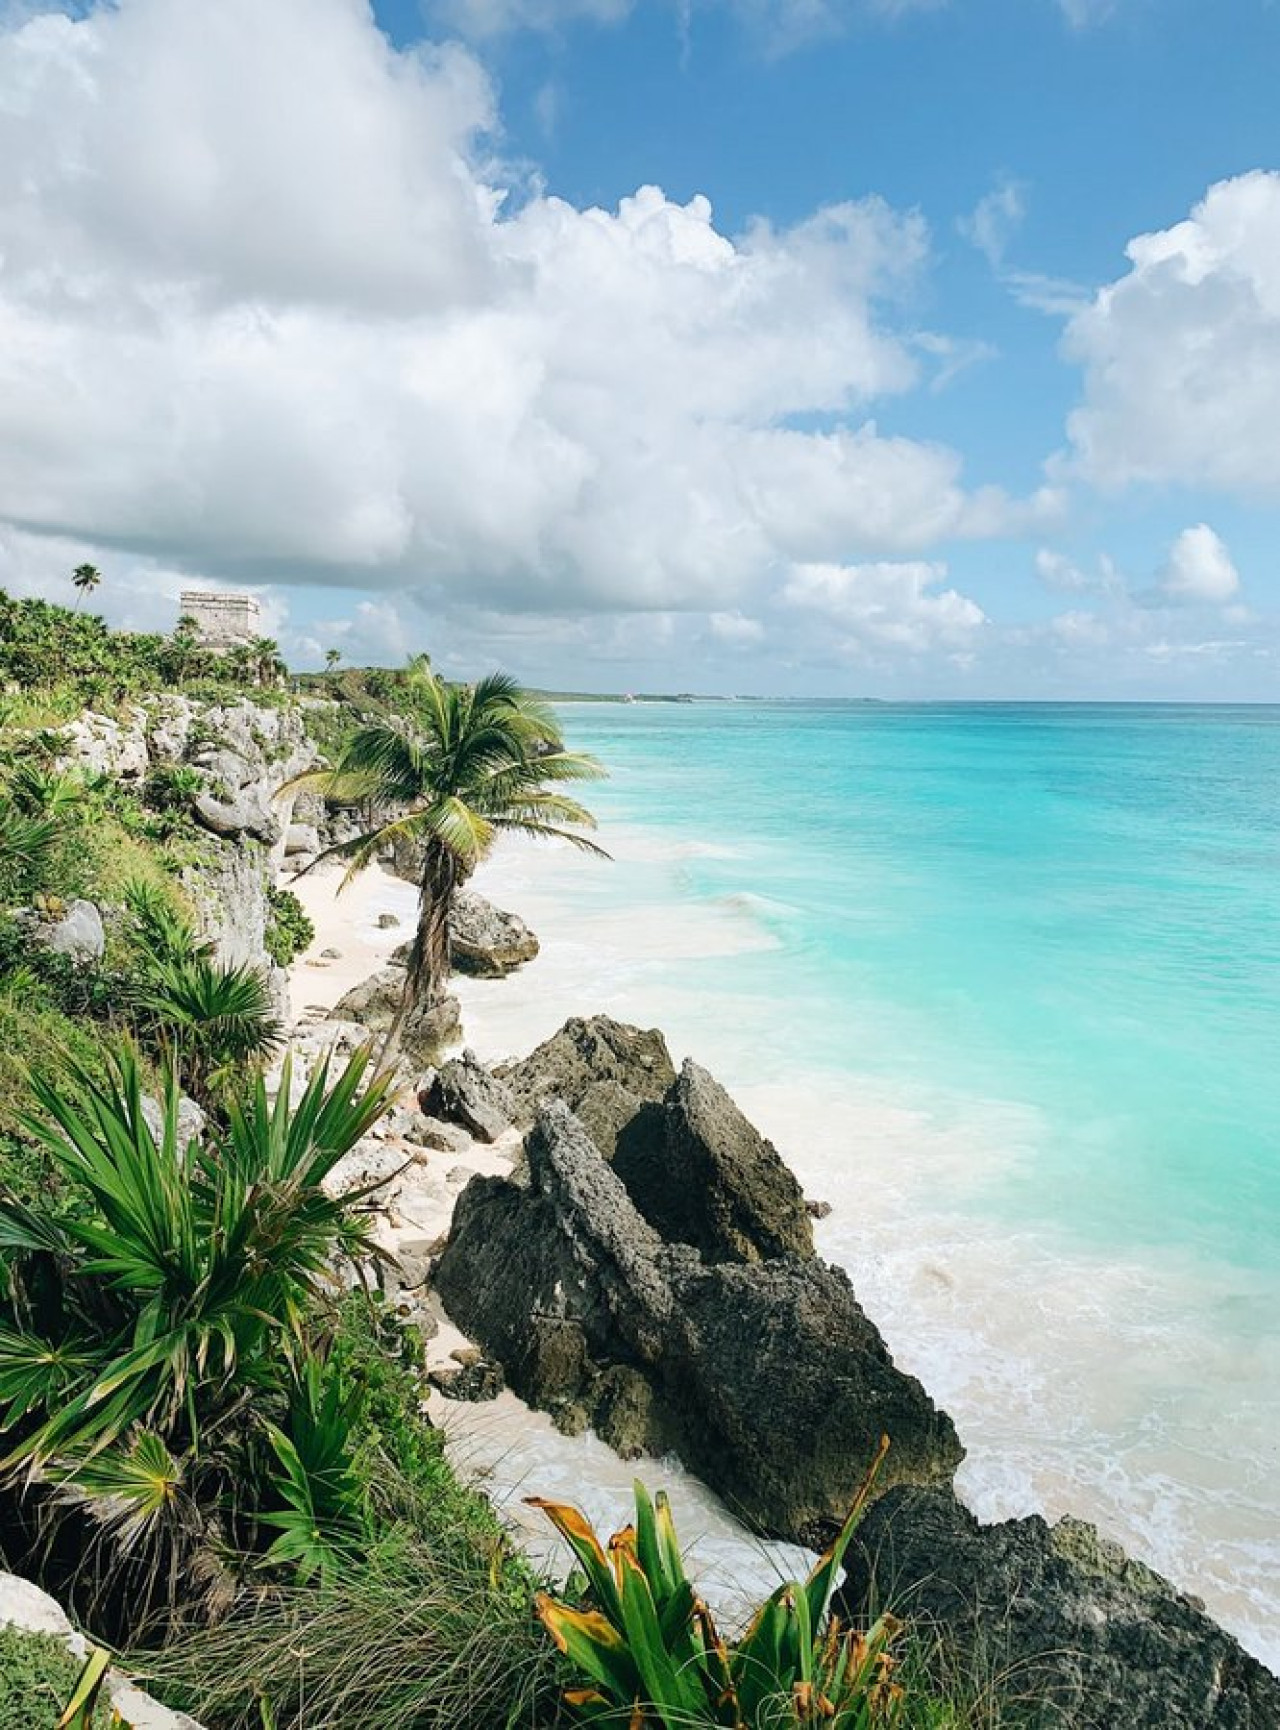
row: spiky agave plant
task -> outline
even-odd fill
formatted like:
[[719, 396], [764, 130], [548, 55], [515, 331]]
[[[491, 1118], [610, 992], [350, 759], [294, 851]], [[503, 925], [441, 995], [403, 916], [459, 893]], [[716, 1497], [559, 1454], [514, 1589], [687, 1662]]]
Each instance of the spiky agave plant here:
[[[8, 1293], [0, 1333], [0, 1468], [17, 1484], [40, 1485], [91, 1513], [115, 1554], [146, 1551], [171, 1567], [160, 1597], [180, 1587], [182, 1572], [173, 1559], [189, 1556], [230, 1498], [253, 1498], [254, 1486], [238, 1482], [236, 1466], [274, 1413], [287, 1434], [309, 1349], [308, 1313], [331, 1284], [334, 1253], [365, 1259], [374, 1254], [360, 1205], [367, 1191], [336, 1199], [325, 1192], [324, 1178], [385, 1109], [390, 1078], [369, 1076], [370, 1054], [358, 1052], [332, 1081], [328, 1063], [319, 1064], [293, 1107], [288, 1061], [274, 1102], [260, 1079], [245, 1098], [230, 1098], [225, 1128], [182, 1145], [178, 1134], [179, 1087], [169, 1074], [158, 1135], [147, 1122], [138, 1058], [125, 1046], [104, 1077], [73, 1063], [66, 1083], [31, 1082], [42, 1116], [28, 1115], [24, 1125], [62, 1171], [73, 1205], [57, 1214], [0, 1197], [0, 1263]], [[314, 1387], [316, 1410], [324, 1416], [326, 1395]]]
[[683, 1730], [687, 1726], [721, 1726], [731, 1730], [782, 1730], [818, 1723], [836, 1730], [888, 1730], [899, 1718], [903, 1693], [893, 1680], [892, 1646], [900, 1624], [885, 1615], [866, 1634], [845, 1627], [828, 1611], [843, 1558], [889, 1444], [886, 1437], [840, 1534], [803, 1583], [784, 1583], [761, 1607], [740, 1639], [728, 1645], [686, 1576], [669, 1504], [662, 1493], [654, 1505], [642, 1483], [635, 1484], [636, 1521], [610, 1538], [607, 1555], [587, 1520], [574, 1508], [531, 1497], [568, 1542], [586, 1577], [593, 1605], [584, 1610], [541, 1593], [537, 1611], [560, 1651], [582, 1672], [587, 1685], [568, 1691], [567, 1701], [585, 1722], [627, 1725], [628, 1730]]

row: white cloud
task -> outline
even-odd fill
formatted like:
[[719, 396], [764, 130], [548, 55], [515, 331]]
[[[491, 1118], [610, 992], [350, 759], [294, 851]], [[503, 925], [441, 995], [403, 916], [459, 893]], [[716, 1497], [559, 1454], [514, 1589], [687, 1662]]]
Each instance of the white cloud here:
[[1060, 552], [1042, 547], [1035, 555], [1035, 570], [1042, 583], [1051, 590], [1069, 593], [1091, 593], [1118, 598], [1127, 597], [1127, 585], [1112, 559], [1105, 554], [1099, 556], [1094, 570], [1085, 569]]
[[482, 154], [494, 107], [484, 73], [464, 50], [395, 52], [356, 0], [129, 0], [77, 20], [51, 13], [0, 33], [0, 522], [219, 580], [411, 591], [438, 609], [460, 600], [551, 612], [570, 607], [731, 612], [751, 605], [786, 563], [922, 551], [943, 537], [1012, 533], [1052, 518], [1062, 501], [1049, 489], [1026, 502], [965, 486], [953, 451], [878, 433], [867, 412], [876, 398], [928, 381], [931, 338], [900, 323], [929, 257], [926, 225], [874, 198], [829, 207], [788, 230], [758, 222], [736, 240], [718, 231], [704, 198], [677, 205], [649, 186], [607, 212], [536, 195], [517, 205], [501, 166]]
[[836, 651], [850, 657], [873, 657], [886, 649], [914, 654], [943, 651], [953, 654], [967, 652], [987, 618], [977, 603], [955, 590], [939, 588], [948, 574], [945, 564], [916, 561], [842, 565], [812, 562], [794, 567], [780, 595], [785, 605], [820, 617], [826, 630], [834, 630]]
[[1280, 443], [1275, 431], [1275, 404], [1280, 398], [1280, 173], [1257, 171], [1214, 185], [1186, 222], [1130, 242], [1130, 273], [1100, 291], [1090, 306], [1073, 317], [1066, 334], [1065, 352], [1085, 368], [1084, 400], [1068, 421], [1076, 469], [1104, 488], [1146, 482], [1208, 486], [1263, 501], [1280, 498]]
[[1004, 175], [979, 202], [972, 213], [958, 223], [960, 233], [985, 256], [992, 267], [998, 270], [1003, 267], [1009, 243], [1026, 215], [1026, 189], [1021, 183]]
[[1174, 542], [1160, 580], [1160, 591], [1166, 600], [1175, 604], [1202, 604], [1223, 606], [1234, 600], [1240, 589], [1239, 574], [1224, 543], [1212, 528], [1205, 524], [1200, 524], [1183, 531]]
[[730, 612], [718, 612], [711, 614], [708, 621], [711, 634], [718, 642], [733, 647], [753, 645], [763, 642], [766, 636], [766, 627], [760, 619], [746, 616], [737, 610]]

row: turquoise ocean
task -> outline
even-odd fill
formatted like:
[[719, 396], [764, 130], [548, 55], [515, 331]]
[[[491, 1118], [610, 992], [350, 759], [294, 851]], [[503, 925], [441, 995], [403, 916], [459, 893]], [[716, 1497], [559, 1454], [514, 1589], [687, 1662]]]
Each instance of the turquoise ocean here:
[[[546, 1027], [592, 1008], [664, 1026], [677, 1055], [694, 1054], [722, 1077], [832, 1214], [819, 1230], [821, 1253], [844, 1264], [897, 1355], [953, 1413], [970, 1452], [959, 1483], [984, 1517], [1076, 1511], [1205, 1599], [1261, 1656], [1280, 1662], [1280, 708], [737, 702], [564, 706], [571, 744], [597, 753], [611, 773], [590, 799], [615, 862], [608, 866], [550, 849], [510, 853], [488, 871], [488, 889], [528, 915], [546, 942], [530, 978]], [[494, 1049], [515, 1039], [495, 1008], [485, 1036]]]

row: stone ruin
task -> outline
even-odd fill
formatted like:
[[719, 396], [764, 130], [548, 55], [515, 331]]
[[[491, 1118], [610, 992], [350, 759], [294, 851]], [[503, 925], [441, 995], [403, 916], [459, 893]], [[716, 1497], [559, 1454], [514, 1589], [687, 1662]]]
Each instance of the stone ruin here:
[[249, 644], [261, 635], [261, 607], [257, 596], [245, 593], [201, 591], [184, 591], [180, 598], [180, 613], [193, 621], [199, 641], [209, 648], [220, 649]]

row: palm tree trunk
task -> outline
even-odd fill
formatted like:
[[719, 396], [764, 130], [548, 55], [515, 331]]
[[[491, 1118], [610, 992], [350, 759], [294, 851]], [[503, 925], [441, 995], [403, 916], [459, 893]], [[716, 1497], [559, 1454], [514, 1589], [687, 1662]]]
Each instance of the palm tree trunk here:
[[405, 987], [400, 1004], [381, 1048], [383, 1060], [393, 1051], [406, 1018], [415, 1007], [432, 1008], [446, 996], [451, 967], [449, 916], [454, 891], [462, 878], [459, 865], [453, 854], [436, 840], [428, 843], [420, 881], [418, 924], [408, 958]]

